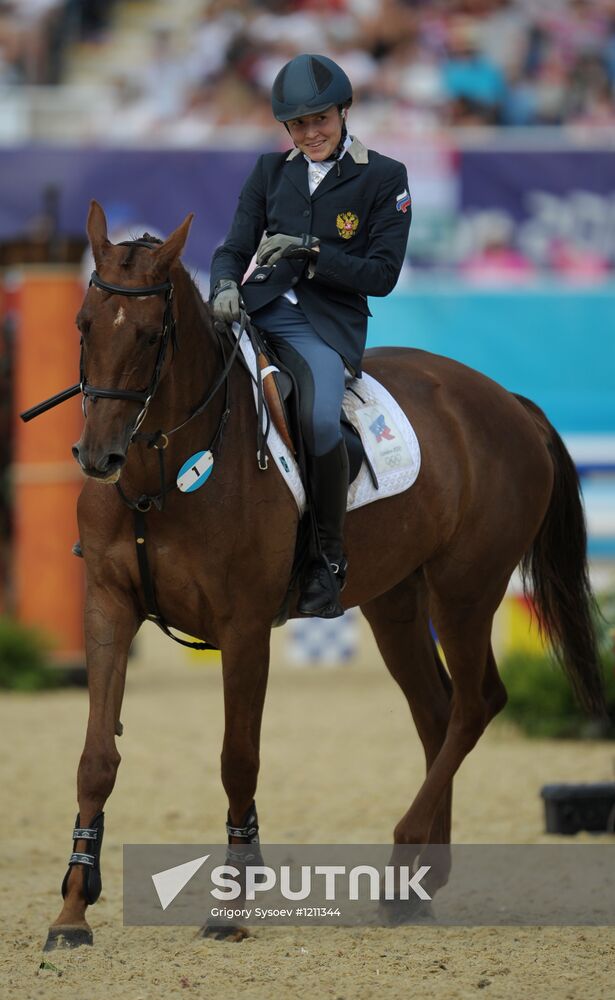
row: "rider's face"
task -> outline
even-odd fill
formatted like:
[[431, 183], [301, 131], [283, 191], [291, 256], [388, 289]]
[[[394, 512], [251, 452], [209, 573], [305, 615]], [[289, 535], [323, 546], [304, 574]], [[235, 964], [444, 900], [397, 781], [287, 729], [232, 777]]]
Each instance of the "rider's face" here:
[[313, 161], [322, 161], [331, 157], [340, 142], [342, 127], [342, 117], [336, 106], [332, 106], [324, 111], [294, 119], [287, 123], [290, 135], [296, 146]]

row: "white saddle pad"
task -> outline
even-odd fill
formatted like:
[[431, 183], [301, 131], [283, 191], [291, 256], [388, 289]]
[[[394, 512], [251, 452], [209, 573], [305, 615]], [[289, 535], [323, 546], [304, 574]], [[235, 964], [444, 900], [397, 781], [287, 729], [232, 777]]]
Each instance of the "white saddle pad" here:
[[[346, 415], [360, 435], [367, 455], [378, 480], [378, 488], [374, 486], [371, 475], [364, 461], [358, 475], [349, 488], [347, 510], [353, 510], [379, 499], [397, 494], [406, 490], [414, 483], [419, 473], [421, 459], [419, 443], [413, 427], [397, 402], [379, 382], [367, 373], [360, 379], [353, 379], [347, 385], [343, 404]], [[296, 461], [271, 422], [268, 437], [268, 450], [295, 499], [300, 513], [304, 513], [306, 501], [305, 492]], [[243, 334], [240, 345], [247, 364], [255, 377], [256, 371], [256, 359], [248, 336]], [[239, 325], [233, 324], [235, 334], [239, 333]], [[253, 382], [255, 403], [257, 396], [256, 386]]]

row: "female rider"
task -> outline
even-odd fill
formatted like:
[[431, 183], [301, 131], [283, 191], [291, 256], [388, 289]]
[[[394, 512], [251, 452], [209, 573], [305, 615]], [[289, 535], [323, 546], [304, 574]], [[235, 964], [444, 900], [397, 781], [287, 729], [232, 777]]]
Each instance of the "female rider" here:
[[[229, 234], [213, 256], [211, 271], [211, 304], [215, 318], [230, 324], [238, 319], [243, 305], [294, 375], [300, 387], [300, 417], [309, 465], [311, 495], [322, 553], [312, 560], [303, 578], [298, 613], [330, 618], [343, 614], [339, 595], [348, 569], [343, 549], [343, 528], [348, 486], [348, 460], [340, 425], [346, 371], [360, 377], [369, 314], [367, 295], [385, 296], [395, 287], [403, 263], [411, 218], [407, 175], [404, 165], [367, 148], [347, 133], [346, 120], [353, 90], [346, 73], [326, 56], [303, 54], [292, 59], [277, 75], [272, 90], [273, 115], [284, 124], [295, 146], [291, 152], [262, 154], [242, 190]], [[257, 267], [238, 288], [255, 250]]]

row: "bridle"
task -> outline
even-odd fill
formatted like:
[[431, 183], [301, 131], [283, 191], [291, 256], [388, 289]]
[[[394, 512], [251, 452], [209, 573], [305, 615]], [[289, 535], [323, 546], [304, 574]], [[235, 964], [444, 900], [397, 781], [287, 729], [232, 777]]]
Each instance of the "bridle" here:
[[[136, 553], [147, 618], [156, 623], [165, 634], [182, 645], [195, 649], [216, 649], [211, 643], [189, 641], [174, 635], [159, 607], [147, 551], [146, 515], [153, 508], [160, 512], [164, 509], [166, 496], [177, 484], [175, 479], [171, 484], [166, 480], [164, 455], [171, 436], [183, 428], [204, 411], [224, 384], [225, 398], [217, 428], [209, 444], [209, 454], [221, 447], [223, 432], [230, 414], [230, 371], [239, 356], [256, 387], [257, 407], [257, 456], [259, 468], [266, 471], [268, 464], [266, 452], [269, 425], [268, 410], [264, 426], [263, 374], [258, 359], [259, 352], [257, 338], [245, 309], [241, 310], [238, 326], [223, 337], [215, 322], [213, 328], [222, 356], [222, 368], [200, 403], [178, 424], [170, 430], [145, 433], [138, 431], [147, 415], [150, 404], [160, 384], [169, 344], [173, 346], [173, 353], [179, 348], [175, 315], [173, 309], [174, 286], [170, 278], [157, 284], [141, 287], [128, 287], [107, 282], [94, 269], [89, 284], [112, 295], [142, 298], [164, 294], [164, 309], [159, 347], [151, 378], [146, 388], [141, 390], [108, 388], [89, 384], [85, 368], [84, 345], [82, 337], [79, 363], [80, 381], [22, 412], [21, 419], [27, 422], [79, 394], [83, 397], [83, 417], [87, 420], [87, 401], [107, 398], [141, 403], [141, 408], [130, 434], [130, 445], [137, 440], [158, 451], [160, 486], [158, 494], [143, 494], [135, 499], [128, 498], [116, 479], [115, 487], [122, 501], [133, 513]], [[240, 352], [241, 339], [248, 334], [257, 360], [255, 375]], [[120, 242], [116, 245], [132, 247], [141, 246], [153, 251], [160, 242], [150, 240], [145, 233], [143, 238]], [[226, 348], [229, 337], [234, 341], [229, 353]]]
[[[170, 279], [155, 285], [140, 287], [129, 287], [113, 284], [102, 280], [95, 269], [91, 275], [90, 284], [112, 294], [141, 298], [165, 293], [165, 307], [162, 322], [162, 332], [157, 357], [149, 384], [145, 390], [113, 389], [92, 386], [88, 383], [84, 368], [82, 344], [80, 360], [80, 390], [83, 395], [82, 405], [84, 416], [87, 420], [86, 399], [106, 398], [140, 402], [142, 407], [135, 421], [130, 437], [130, 443], [140, 439], [160, 452], [167, 447], [169, 438], [204, 411], [223, 384], [226, 384], [226, 398], [218, 428], [210, 445], [210, 449], [219, 441], [230, 412], [230, 394], [228, 376], [239, 351], [241, 334], [248, 324], [248, 317], [243, 313], [240, 334], [236, 337], [228, 358], [218, 330], [214, 327], [222, 355], [222, 370], [202, 402], [179, 424], [163, 433], [161, 429], [147, 435], [138, 432], [147, 414], [150, 403], [159, 385], [170, 342], [174, 353], [178, 346], [176, 322], [173, 310], [174, 286]], [[142, 246], [152, 250], [156, 249], [157, 244], [146, 239], [123, 241], [117, 245], [133, 247]], [[168, 491], [164, 488], [163, 495]]]
[[[141, 298], [165, 293], [165, 305], [162, 323], [162, 333], [155, 365], [147, 388], [143, 390], [113, 389], [92, 386], [88, 383], [84, 365], [84, 352], [82, 339], [80, 358], [80, 389], [83, 395], [82, 406], [84, 417], [87, 418], [86, 399], [104, 398], [140, 402], [142, 407], [135, 421], [130, 440], [133, 441], [136, 434], [146, 417], [151, 400], [158, 387], [167, 353], [169, 342], [172, 342], [174, 351], [177, 346], [176, 324], [172, 306], [174, 289], [173, 283], [168, 279], [164, 282], [155, 285], [142, 287], [128, 287], [109, 283], [100, 278], [99, 273], [95, 270], [91, 273], [90, 284], [111, 294]], [[119, 242], [121, 246], [142, 246], [154, 250], [157, 244], [144, 239]]]
[[[164, 433], [160, 430], [147, 434], [138, 431], [146, 417], [150, 403], [159, 385], [170, 341], [174, 352], [178, 346], [176, 322], [173, 310], [174, 286], [170, 279], [155, 285], [135, 288], [112, 284], [102, 280], [95, 269], [91, 275], [90, 284], [112, 294], [139, 297], [164, 294], [165, 307], [162, 322], [162, 333], [155, 365], [147, 388], [143, 390], [109, 389], [90, 385], [85, 374], [82, 343], [80, 362], [80, 388], [83, 395], [83, 413], [87, 420], [86, 399], [106, 398], [140, 402], [142, 407], [132, 429], [130, 443], [138, 440], [157, 450], [158, 456], [160, 488], [158, 494], [144, 494], [135, 499], [130, 499], [117, 481], [114, 486], [122, 500], [133, 512], [136, 553], [145, 602], [147, 618], [155, 623], [169, 637], [179, 644], [196, 650], [217, 649], [209, 642], [190, 641], [175, 635], [171, 630], [159, 606], [148, 556], [146, 543], [147, 535], [145, 516], [153, 507], [160, 511], [164, 510], [166, 496], [175, 485], [166, 480], [164, 455], [171, 436], [204, 411], [220, 388], [225, 383], [225, 401], [216, 431], [210, 443], [211, 450], [220, 445], [224, 428], [230, 414], [230, 386], [229, 373], [238, 352], [241, 337], [237, 337], [228, 359], [221, 339], [216, 329], [224, 367], [203, 401], [178, 425]], [[155, 244], [143, 238], [117, 244], [128, 246], [144, 246], [153, 251]]]
[[[139, 432], [151, 402], [159, 386], [170, 341], [174, 352], [179, 347], [173, 305], [174, 286], [170, 279], [158, 284], [144, 287], [126, 287], [105, 282], [94, 269], [89, 283], [111, 294], [133, 297], [143, 297], [164, 294], [165, 307], [162, 322], [162, 333], [155, 365], [147, 388], [142, 390], [118, 389], [94, 386], [88, 383], [85, 370], [83, 340], [80, 355], [80, 382], [21, 413], [21, 418], [26, 422], [80, 393], [83, 397], [83, 412], [87, 420], [86, 403], [89, 398], [94, 402], [99, 398], [116, 399], [142, 403], [131, 433], [130, 442], [140, 441], [157, 450], [159, 461], [160, 491], [156, 494], [144, 494], [136, 499], [129, 499], [117, 481], [115, 487], [123, 502], [133, 511], [136, 552], [145, 601], [147, 618], [155, 622], [166, 635], [183, 645], [195, 649], [216, 649], [210, 643], [189, 641], [173, 635], [159, 607], [147, 553], [145, 516], [153, 507], [160, 511], [164, 509], [166, 495], [176, 486], [176, 481], [166, 482], [164, 455], [171, 436], [184, 427], [205, 410], [222, 386], [225, 385], [225, 398], [217, 428], [209, 444], [209, 451], [220, 448], [224, 429], [230, 414], [230, 372], [237, 356], [241, 358], [240, 343], [245, 331], [253, 341], [254, 334], [247, 313], [242, 309], [239, 325], [232, 348], [227, 356], [226, 343], [215, 324], [213, 328], [218, 341], [222, 357], [222, 369], [208, 390], [204, 399], [177, 425], [168, 431], [157, 430], [151, 433]], [[258, 385], [258, 422], [257, 431], [259, 468], [267, 469], [265, 451], [268, 429], [264, 432], [261, 420], [263, 409], [261, 369], [257, 366], [257, 375], [252, 377]], [[145, 238], [118, 243], [122, 246], [142, 246], [154, 251], [157, 244]]]

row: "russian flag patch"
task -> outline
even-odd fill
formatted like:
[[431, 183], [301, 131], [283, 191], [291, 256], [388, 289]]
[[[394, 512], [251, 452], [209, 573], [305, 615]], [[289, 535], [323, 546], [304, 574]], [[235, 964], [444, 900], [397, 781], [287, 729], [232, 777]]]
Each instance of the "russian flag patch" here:
[[396, 196], [396, 210], [405, 214], [408, 208], [411, 204], [411, 198], [406, 188], [405, 190]]

